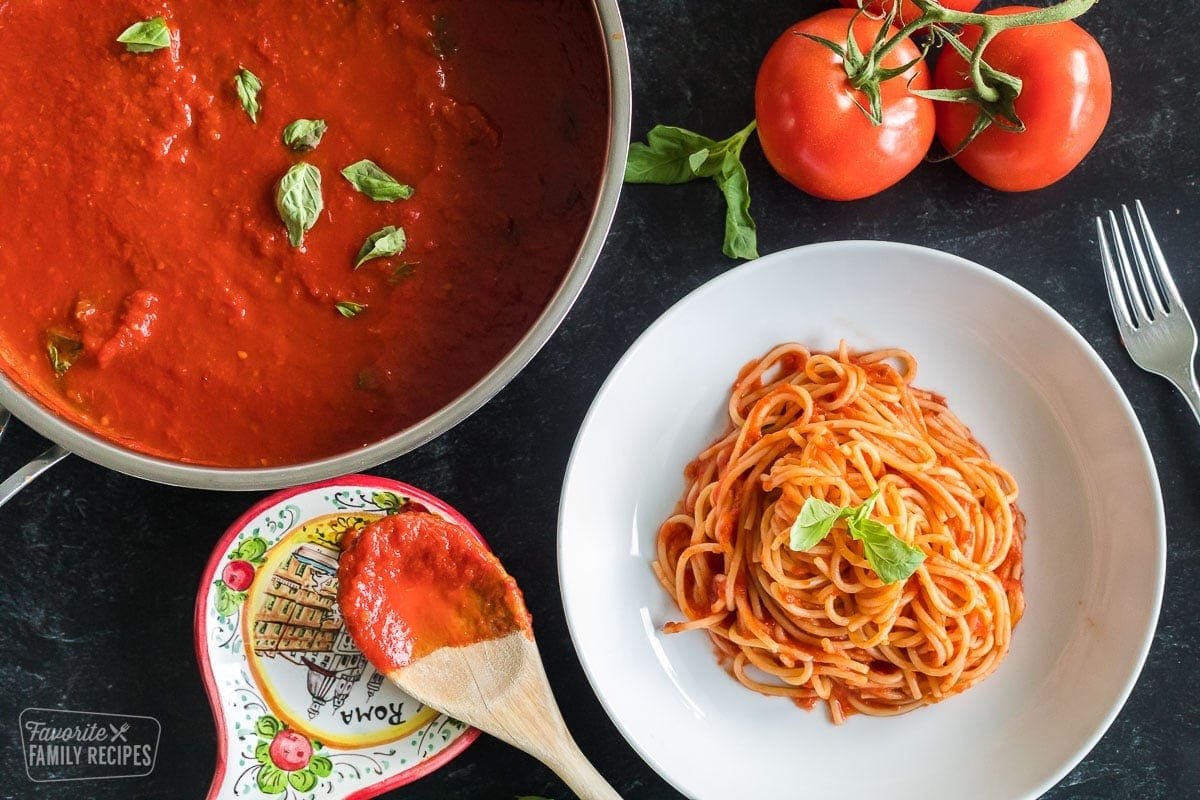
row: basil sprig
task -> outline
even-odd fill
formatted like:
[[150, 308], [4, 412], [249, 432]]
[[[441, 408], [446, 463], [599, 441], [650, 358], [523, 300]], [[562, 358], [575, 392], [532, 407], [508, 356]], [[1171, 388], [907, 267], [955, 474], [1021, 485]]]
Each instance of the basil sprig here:
[[646, 143], [635, 142], [630, 146], [624, 179], [626, 183], [679, 184], [702, 178], [712, 178], [723, 193], [727, 206], [723, 252], [731, 258], [758, 258], [756, 226], [749, 213], [750, 199], [747, 174], [740, 156], [747, 139], [757, 126], [753, 120], [747, 127], [725, 140], [717, 141], [678, 127], [658, 125], [648, 133]]
[[146, 53], [169, 47], [171, 43], [171, 35], [170, 30], [163, 16], [159, 16], [139, 22], [128, 27], [118, 36], [116, 41], [125, 45], [128, 52], [137, 53]]
[[371, 260], [399, 255], [406, 248], [406, 235], [404, 229], [393, 226], [387, 226], [368, 236], [359, 252], [354, 267], [355, 271], [364, 263]]
[[341, 174], [360, 192], [376, 201], [391, 202], [397, 199], [409, 199], [414, 192], [411, 186], [402, 184], [372, 161], [364, 159], [341, 170]]
[[327, 123], [323, 120], [297, 119], [285, 127], [282, 134], [283, 144], [292, 150], [299, 152], [311, 151], [319, 145], [327, 129]]
[[244, 110], [255, 124], [261, 107], [257, 97], [263, 86], [261, 80], [248, 69], [241, 67], [234, 79], [238, 97]]
[[300, 162], [290, 168], [280, 181], [276, 193], [276, 207], [287, 229], [290, 243], [294, 247], [300, 247], [303, 243], [305, 233], [313, 227], [323, 209], [320, 171], [305, 162]]
[[340, 301], [335, 303], [335, 309], [338, 313], [347, 318], [354, 318], [365, 310], [365, 306], [349, 301]]
[[839, 507], [820, 499], [812, 497], [807, 498], [790, 530], [789, 549], [806, 552], [826, 537], [836, 522], [843, 519], [847, 520], [847, 529], [853, 538], [863, 543], [864, 552], [871, 567], [886, 585], [909, 578], [926, 558], [923, 552], [897, 538], [888, 526], [869, 517], [880, 492], [878, 488], [859, 506]]

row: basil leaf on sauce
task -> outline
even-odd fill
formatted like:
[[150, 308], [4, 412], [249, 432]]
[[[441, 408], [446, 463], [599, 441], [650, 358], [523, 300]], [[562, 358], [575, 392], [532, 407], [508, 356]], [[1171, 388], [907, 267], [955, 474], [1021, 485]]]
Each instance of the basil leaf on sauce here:
[[402, 252], [406, 246], [406, 237], [404, 229], [393, 226], [387, 226], [382, 229], [370, 235], [365, 241], [359, 252], [354, 267], [355, 271], [364, 263], [370, 260], [395, 256]]
[[388, 279], [388, 284], [396, 285], [402, 282], [413, 274], [418, 263], [405, 261], [394, 268]]
[[294, 151], [301, 152], [311, 151], [319, 145], [327, 129], [327, 123], [323, 120], [297, 119], [285, 127], [282, 134], [282, 139], [285, 146]]
[[261, 107], [257, 97], [263, 86], [261, 80], [248, 69], [241, 67], [235, 76], [234, 80], [238, 96], [242, 106], [253, 122], [257, 124], [257, 117]]
[[313, 228], [323, 209], [320, 172], [314, 167], [301, 161], [290, 168], [280, 181], [276, 193], [276, 207], [287, 229], [290, 243], [294, 247], [302, 247], [305, 233]]
[[47, 333], [46, 349], [52, 367], [57, 377], [63, 376], [72, 365], [83, 354], [83, 347], [82, 342], [70, 336], [52, 331]]
[[153, 18], [138, 22], [128, 27], [118, 36], [116, 41], [125, 45], [128, 52], [137, 53], [145, 53], [167, 48], [171, 45], [171, 33], [166, 21], [161, 15]]
[[376, 201], [391, 202], [397, 199], [409, 199], [413, 193], [413, 188], [398, 181], [372, 161], [364, 159], [341, 170], [342, 175], [360, 192]]
[[347, 318], [354, 318], [365, 310], [365, 306], [349, 301], [340, 301], [335, 303], [335, 309], [343, 316]]

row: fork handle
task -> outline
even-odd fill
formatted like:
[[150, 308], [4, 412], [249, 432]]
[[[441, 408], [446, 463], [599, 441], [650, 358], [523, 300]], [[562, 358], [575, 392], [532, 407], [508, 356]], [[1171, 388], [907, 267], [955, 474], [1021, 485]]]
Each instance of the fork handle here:
[[1198, 423], [1200, 423], [1200, 386], [1198, 386], [1196, 376], [1194, 370], [1188, 370], [1185, 375], [1176, 377], [1169, 377], [1170, 381], [1176, 386], [1183, 395], [1192, 411], [1196, 417]]

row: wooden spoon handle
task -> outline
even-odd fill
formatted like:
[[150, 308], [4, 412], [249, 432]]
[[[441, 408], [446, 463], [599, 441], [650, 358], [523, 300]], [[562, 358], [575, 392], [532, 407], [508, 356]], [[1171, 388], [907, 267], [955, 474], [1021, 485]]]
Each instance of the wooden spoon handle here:
[[581, 800], [622, 800], [620, 796], [595, 768], [568, 735], [555, 749], [554, 753], [545, 755], [542, 759], [568, 786]]

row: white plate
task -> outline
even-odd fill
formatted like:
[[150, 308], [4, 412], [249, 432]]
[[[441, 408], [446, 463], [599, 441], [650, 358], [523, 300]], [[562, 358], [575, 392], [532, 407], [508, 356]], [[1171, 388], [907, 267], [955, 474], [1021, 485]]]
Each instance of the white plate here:
[[[604, 384], [581, 428], [565, 478], [559, 518], [559, 570], [568, 626], [588, 677], [612, 719], [645, 760], [680, 791], [694, 798], [768, 797], [909, 798], [1032, 798], [1051, 787], [1082, 759], [1115, 717], [1136, 680], [1151, 642], [1161, 601], [1165, 563], [1165, 527], [1158, 482], [1144, 437], [1128, 403], [1096, 353], [1054, 310], [1016, 284], [971, 262], [929, 249], [879, 242], [842, 242], [803, 247], [761, 258], [715, 278], [672, 307], [631, 347]], [[1014, 634], [1011, 652], [995, 674], [968, 692], [897, 718], [854, 717], [835, 727], [821, 706], [806, 714], [785, 699], [757, 696], [719, 668], [704, 632], [663, 635], [660, 626], [681, 616], [650, 570], [656, 532], [683, 490], [682, 468], [724, 428], [722, 412], [738, 368], [780, 341], [801, 341], [813, 349], [834, 349], [842, 337], [855, 349], [902, 346], [919, 360], [918, 386], [937, 391], [1020, 485], [1020, 506], [1027, 516], [1024, 580], [1028, 610]]]

